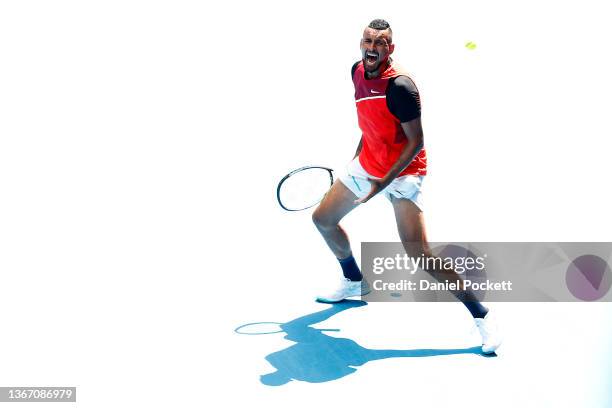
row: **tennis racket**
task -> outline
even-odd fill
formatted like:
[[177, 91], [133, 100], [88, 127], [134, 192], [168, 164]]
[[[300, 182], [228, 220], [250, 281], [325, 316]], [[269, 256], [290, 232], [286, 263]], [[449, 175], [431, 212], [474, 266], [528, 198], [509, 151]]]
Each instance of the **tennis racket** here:
[[291, 211], [301, 211], [312, 207], [320, 202], [330, 188], [334, 181], [333, 170], [329, 168], [320, 166], [306, 166], [292, 171], [283, 177], [279, 183], [277, 189], [277, 198], [280, 205], [284, 210]]

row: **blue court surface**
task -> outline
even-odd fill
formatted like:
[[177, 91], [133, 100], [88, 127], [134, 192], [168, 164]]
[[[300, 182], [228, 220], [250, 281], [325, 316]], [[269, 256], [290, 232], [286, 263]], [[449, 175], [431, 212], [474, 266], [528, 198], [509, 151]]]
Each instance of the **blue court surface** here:
[[459, 303], [365, 303], [357, 300], [331, 305], [316, 304], [301, 296], [280, 305], [257, 304], [253, 295], [253, 302], [241, 314], [245, 317], [235, 323], [253, 323], [234, 332], [227, 323], [223, 342], [225, 350], [233, 350], [231, 358], [219, 355], [215, 360], [216, 373], [233, 373], [225, 381], [240, 387], [240, 392], [224, 395], [231, 404], [255, 398], [269, 406], [284, 406], [287, 400], [298, 406], [311, 406], [325, 400], [325, 404], [343, 404], [350, 400], [359, 407], [374, 404], [413, 404], [417, 406], [502, 407], [542, 407], [609, 406], [610, 378], [612, 374], [609, 321], [612, 311], [610, 304], [490, 303], [490, 308], [497, 313], [505, 335], [505, 342], [494, 356], [481, 355], [479, 347], [480, 338], [470, 317]]

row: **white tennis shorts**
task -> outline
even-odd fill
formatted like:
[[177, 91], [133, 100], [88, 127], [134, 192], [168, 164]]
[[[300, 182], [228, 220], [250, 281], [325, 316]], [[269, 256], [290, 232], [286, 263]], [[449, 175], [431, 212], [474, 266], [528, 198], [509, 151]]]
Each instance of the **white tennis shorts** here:
[[[390, 201], [394, 198], [411, 200], [423, 211], [422, 185], [424, 180], [424, 176], [414, 175], [405, 175], [397, 178], [380, 193], [384, 194]], [[369, 193], [371, 187], [368, 178], [373, 179], [379, 179], [378, 177], [370, 176], [361, 165], [357, 156], [339, 176], [340, 181], [360, 199]]]

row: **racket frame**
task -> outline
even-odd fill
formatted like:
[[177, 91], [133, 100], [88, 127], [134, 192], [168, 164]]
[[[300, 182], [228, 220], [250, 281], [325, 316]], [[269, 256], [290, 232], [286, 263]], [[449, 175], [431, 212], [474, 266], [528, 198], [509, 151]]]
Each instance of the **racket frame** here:
[[289, 211], [300, 211], [305, 210], [314, 206], [318, 204], [320, 201], [313, 204], [307, 207], [299, 209], [290, 209], [284, 206], [281, 200], [280, 195], [281, 188], [283, 183], [289, 178], [293, 175], [299, 172], [310, 169], [320, 169], [327, 170], [329, 174], [330, 178], [330, 188], [332, 184], [333, 186], [334, 178], [333, 173], [333, 169], [327, 167], [321, 166], [305, 166], [294, 170], [289, 173], [282, 178], [278, 184], [277, 189], [277, 200], [279, 204], [284, 210]]

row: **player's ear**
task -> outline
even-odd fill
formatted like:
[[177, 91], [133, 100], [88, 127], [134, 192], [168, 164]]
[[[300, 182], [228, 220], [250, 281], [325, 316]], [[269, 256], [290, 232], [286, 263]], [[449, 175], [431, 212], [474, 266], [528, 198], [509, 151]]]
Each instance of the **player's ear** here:
[[392, 43], [392, 44], [389, 45], [389, 54], [392, 54], [394, 50], [395, 46], [396, 45]]

